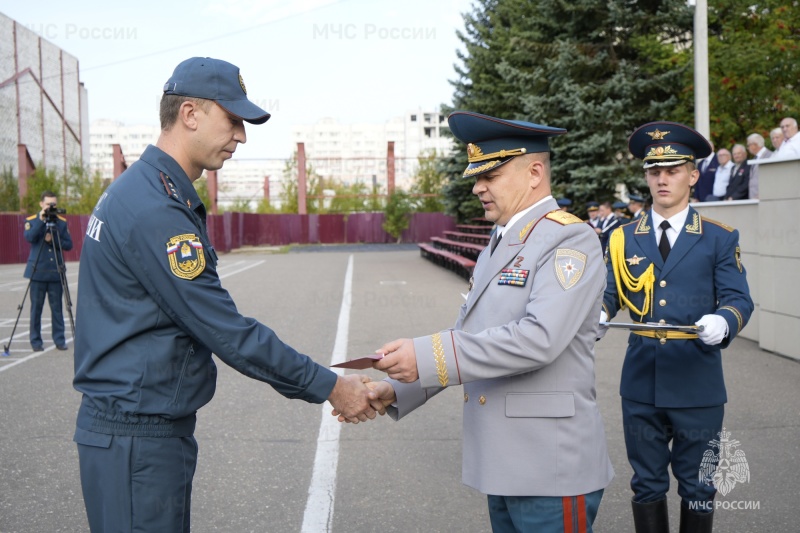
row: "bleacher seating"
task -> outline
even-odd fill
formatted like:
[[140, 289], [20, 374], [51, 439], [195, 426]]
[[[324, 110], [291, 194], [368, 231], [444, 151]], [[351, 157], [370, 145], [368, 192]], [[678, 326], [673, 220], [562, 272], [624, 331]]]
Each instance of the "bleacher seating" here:
[[430, 260], [436, 264], [454, 272], [467, 280], [471, 277], [478, 255], [488, 244], [493, 224], [483, 219], [473, 219], [474, 224], [462, 224], [456, 225], [457, 231], [443, 231], [443, 237], [433, 236], [430, 243], [418, 243], [422, 257]]

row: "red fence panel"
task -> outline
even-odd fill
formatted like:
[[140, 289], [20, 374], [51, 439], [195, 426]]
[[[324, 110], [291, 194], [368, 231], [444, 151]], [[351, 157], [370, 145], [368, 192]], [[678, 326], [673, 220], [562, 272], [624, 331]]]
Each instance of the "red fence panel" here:
[[[27, 215], [15, 214], [0, 214], [0, 264], [26, 263], [32, 246], [24, 239], [24, 226]], [[68, 227], [73, 243], [73, 250], [64, 253], [64, 261], [77, 261], [79, 258], [88, 221], [90, 215], [66, 215]]]
[[[212, 244], [218, 252], [223, 253], [247, 245], [261, 245], [282, 246], [292, 244], [389, 243], [395, 240], [381, 228], [385, 218], [382, 212], [343, 215], [333, 214], [307, 215], [291, 214], [258, 214], [226, 213], [207, 216], [208, 233]], [[0, 264], [25, 263], [31, 247], [23, 237], [25, 216], [17, 214], [0, 214]], [[428, 242], [433, 235], [441, 235], [443, 231], [455, 229], [455, 221], [452, 217], [439, 213], [414, 213], [411, 217], [409, 228], [403, 232], [401, 242]], [[75, 261], [79, 259], [90, 215], [66, 215], [74, 249], [64, 254], [65, 261]]]

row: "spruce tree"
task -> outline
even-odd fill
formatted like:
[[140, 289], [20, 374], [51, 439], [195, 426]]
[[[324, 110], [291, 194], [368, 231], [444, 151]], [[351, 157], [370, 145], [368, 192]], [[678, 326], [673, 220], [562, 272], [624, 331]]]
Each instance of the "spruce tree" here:
[[[630, 160], [627, 150], [627, 138], [635, 127], [652, 120], [674, 120], [685, 71], [691, 68], [689, 43], [694, 11], [682, 0], [641, 1], [601, 0], [484, 0], [475, 2], [472, 12], [464, 15], [465, 31], [458, 34], [465, 48], [456, 71], [458, 77], [454, 82], [454, 107], [511, 119], [524, 120], [568, 129], [567, 135], [551, 139], [554, 194], [570, 197], [580, 209], [587, 200], [612, 200], [617, 183], [625, 183], [632, 191], [645, 192], [641, 168]], [[468, 186], [452, 172], [448, 203], [460, 203]], [[452, 167], [465, 160], [465, 146], [459, 146], [457, 154], [445, 163]], [[468, 211], [459, 206], [458, 214]]]

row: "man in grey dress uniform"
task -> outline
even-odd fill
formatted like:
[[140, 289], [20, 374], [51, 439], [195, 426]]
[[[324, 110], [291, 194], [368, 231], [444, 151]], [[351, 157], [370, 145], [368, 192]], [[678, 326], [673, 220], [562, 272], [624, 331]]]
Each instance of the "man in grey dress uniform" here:
[[479, 256], [468, 295], [454, 327], [424, 337], [391, 341], [379, 350], [387, 355], [373, 366], [388, 373], [390, 379], [372, 384], [395, 420], [403, 418], [446, 387], [464, 385], [463, 450], [463, 483], [488, 495], [491, 524], [494, 532], [563, 532], [591, 531], [605, 487], [613, 476], [601, 417], [595, 400], [594, 346], [598, 331], [599, 308], [605, 287], [605, 270], [601, 249], [593, 229], [572, 214], [560, 210], [551, 194], [549, 137], [566, 133], [563, 129], [516, 121], [509, 121], [469, 112], [454, 112], [448, 119], [453, 135], [467, 144], [469, 164], [463, 177], [475, 179], [473, 191], [484, 207], [486, 218], [496, 224], [491, 243]]

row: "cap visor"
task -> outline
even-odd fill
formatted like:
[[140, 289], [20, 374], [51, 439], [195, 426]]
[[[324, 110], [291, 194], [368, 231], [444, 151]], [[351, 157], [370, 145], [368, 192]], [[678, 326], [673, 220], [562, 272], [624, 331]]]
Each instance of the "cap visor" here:
[[216, 103], [222, 107], [231, 114], [236, 116], [251, 124], [263, 124], [271, 117], [270, 113], [262, 109], [248, 100], [245, 99], [241, 100], [229, 100], [225, 101], [216, 99]]
[[690, 162], [689, 160], [685, 160], [671, 161], [662, 161], [648, 162], [644, 164], [642, 168], [646, 169], [658, 166], [665, 167], [669, 167], [681, 165]]

